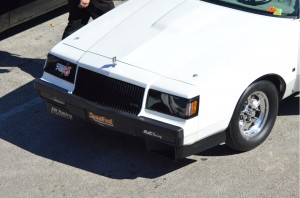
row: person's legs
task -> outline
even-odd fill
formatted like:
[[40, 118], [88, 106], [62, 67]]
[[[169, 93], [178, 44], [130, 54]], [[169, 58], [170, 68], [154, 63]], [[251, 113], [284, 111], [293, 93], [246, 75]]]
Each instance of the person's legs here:
[[86, 9], [80, 9], [78, 6], [78, 5], [80, 1], [78, 0], [68, 0], [69, 13], [68, 24], [64, 31], [62, 38], [63, 39], [70, 35], [88, 23], [90, 16]]
[[91, 0], [91, 2], [88, 8], [87, 9], [88, 12], [93, 19], [95, 19], [109, 11], [114, 8], [114, 4], [112, 0]]

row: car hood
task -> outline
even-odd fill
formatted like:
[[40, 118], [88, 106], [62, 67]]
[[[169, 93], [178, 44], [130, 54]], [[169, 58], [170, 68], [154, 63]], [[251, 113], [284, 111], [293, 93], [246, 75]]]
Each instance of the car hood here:
[[[215, 75], [222, 75], [222, 70], [245, 70], [244, 65], [239, 65], [245, 63], [245, 67], [249, 65], [257, 65], [257, 61], [261, 61], [262, 55], [270, 56], [263, 51], [275, 46], [274, 42], [278, 41], [280, 48], [288, 46], [281, 42], [278, 36], [286, 20], [292, 20], [259, 15], [236, 10], [200, 1], [188, 0], [133, 0], [122, 5], [78, 31], [62, 42], [67, 45], [77, 48], [90, 53], [113, 59], [114, 56], [117, 61], [155, 73], [173, 79], [192, 84], [199, 84], [199, 79], [203, 80]], [[270, 61], [275, 54], [271, 54]], [[261, 40], [265, 42], [256, 42]], [[218, 74], [214, 73], [218, 70]]]

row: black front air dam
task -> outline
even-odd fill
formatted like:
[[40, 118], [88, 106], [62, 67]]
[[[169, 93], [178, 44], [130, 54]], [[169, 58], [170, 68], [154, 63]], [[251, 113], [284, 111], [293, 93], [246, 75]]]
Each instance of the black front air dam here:
[[93, 123], [97, 125], [128, 134], [136, 136], [140, 136], [144, 137], [150, 150], [152, 150], [151, 146], [153, 142], [170, 147], [174, 149], [175, 158], [184, 158], [188, 156], [202, 151], [217, 145], [225, 141], [225, 133], [222, 132], [188, 146], [183, 146], [183, 134], [184, 132], [182, 128], [144, 117], [131, 115], [97, 105], [77, 96], [71, 94], [66, 90], [40, 79], [36, 79], [34, 83], [35, 90], [47, 101], [47, 108], [49, 113], [57, 117], [73, 121], [82, 120], [88, 123]]
[[132, 135], [141, 136], [155, 140], [175, 147], [183, 145], [183, 130], [182, 128], [144, 117], [135, 116], [100, 106], [74, 95], [70, 94], [64, 89], [39, 79], [36, 79], [34, 83], [35, 89], [47, 102], [48, 108], [48, 112], [58, 117], [73, 120], [81, 119], [86, 121], [92, 123], [118, 131]]

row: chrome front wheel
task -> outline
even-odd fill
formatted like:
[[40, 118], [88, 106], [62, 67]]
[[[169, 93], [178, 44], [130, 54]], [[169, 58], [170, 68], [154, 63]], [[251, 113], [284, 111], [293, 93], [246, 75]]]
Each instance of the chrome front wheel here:
[[245, 90], [240, 99], [236, 107], [229, 126], [226, 136], [226, 144], [232, 148], [239, 151], [247, 151], [252, 149], [256, 147], [262, 143], [266, 139], [270, 133], [274, 125], [277, 116], [279, 99], [278, 101], [278, 93], [276, 88], [274, 84], [268, 81], [263, 80], [263, 81], [256, 82], [251, 85]]
[[239, 124], [240, 132], [242, 135], [252, 137], [260, 133], [266, 122], [268, 116], [269, 108], [269, 101], [267, 97], [263, 92], [259, 91], [258, 91], [248, 96], [248, 97], [244, 103], [244, 105], [241, 112], [240, 113], [240, 117]]

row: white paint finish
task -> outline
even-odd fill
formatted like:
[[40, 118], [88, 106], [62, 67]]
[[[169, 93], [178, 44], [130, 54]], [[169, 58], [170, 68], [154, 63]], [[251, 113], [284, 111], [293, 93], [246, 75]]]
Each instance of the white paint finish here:
[[90, 24], [79, 30], [61, 42], [62, 43], [66, 43], [82, 50], [86, 51], [92, 46], [99, 40], [104, 37], [108, 34], [116, 27], [121, 24], [125, 21], [134, 13], [138, 10], [147, 5], [151, 0], [130, 0], [107, 13], [100, 18], [91, 22]]
[[[183, 97], [190, 98], [200, 95], [200, 105], [197, 119], [186, 121], [143, 109], [140, 115], [182, 127], [185, 132], [184, 144], [190, 144], [203, 138], [225, 129], [228, 125], [237, 102], [244, 90], [255, 80], [265, 75], [274, 74], [281, 76], [287, 85], [284, 97], [290, 95], [295, 86], [296, 72], [291, 71], [297, 66], [299, 41], [299, 20], [253, 14], [200, 1], [192, 0], [151, 0], [145, 1], [133, 0], [126, 3], [91, 23], [57, 45], [53, 50], [58, 56], [68, 58], [75, 61], [79, 60], [78, 65], [110, 77], [122, 80], [146, 88], [143, 108], [144, 108], [148, 89], [153, 88], [164, 92]], [[105, 67], [111, 63], [114, 56], [117, 60], [117, 65], [113, 67]], [[51, 79], [50, 81], [66, 87], [62, 82]], [[70, 47], [75, 49], [69, 51]]]

